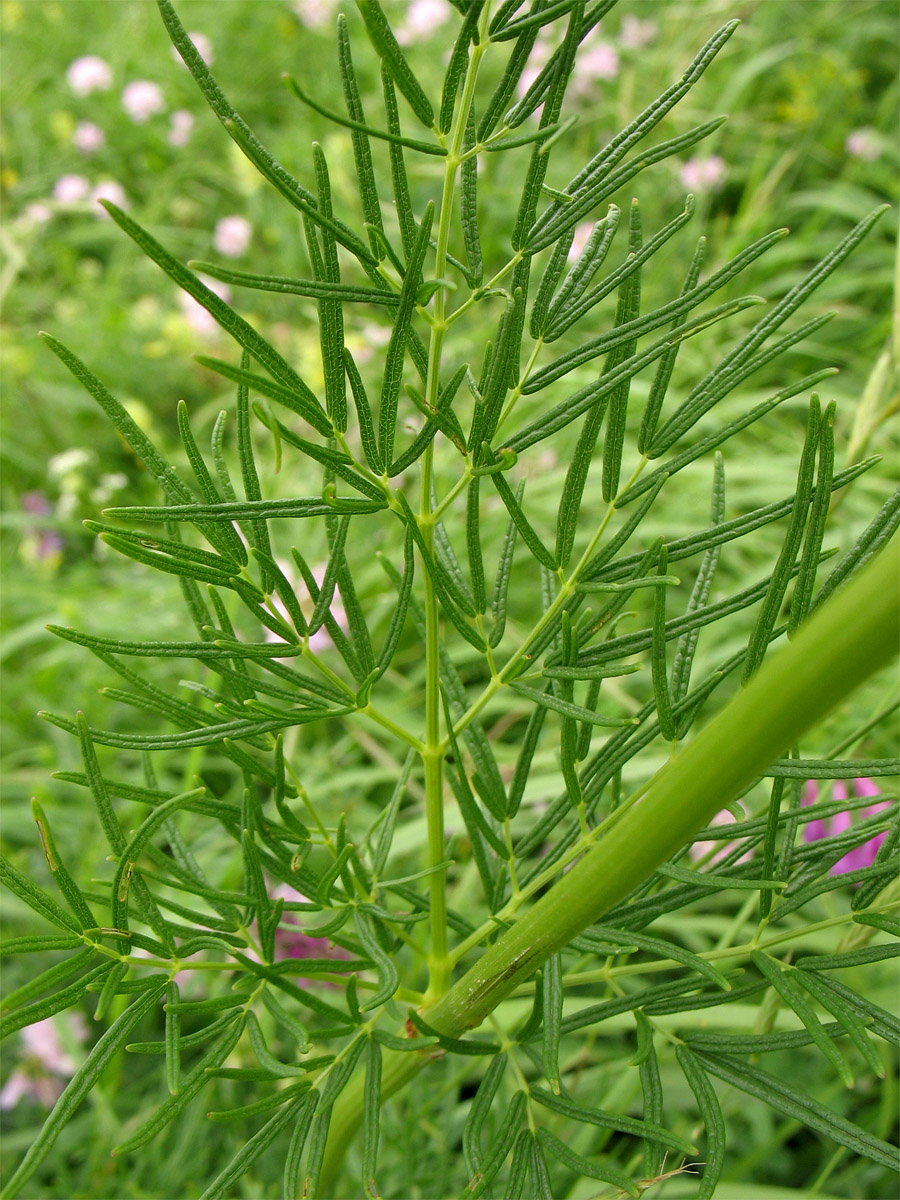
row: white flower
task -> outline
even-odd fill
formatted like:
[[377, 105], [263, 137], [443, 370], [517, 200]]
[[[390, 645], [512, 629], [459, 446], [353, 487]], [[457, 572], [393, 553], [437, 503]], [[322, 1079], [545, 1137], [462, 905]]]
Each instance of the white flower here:
[[95, 91], [106, 91], [111, 87], [113, 78], [110, 66], [103, 60], [96, 56], [84, 56], [73, 61], [67, 71], [67, 80], [71, 89], [76, 95], [83, 96]]
[[118, 207], [123, 209], [128, 207], [128, 198], [122, 186], [116, 180], [103, 180], [95, 186], [91, 193], [91, 200], [95, 207], [96, 215], [103, 219], [109, 219], [109, 214], [98, 202], [102, 200], [108, 200]]
[[394, 30], [397, 40], [401, 45], [406, 45], [429, 38], [437, 27], [445, 22], [450, 14], [450, 7], [446, 0], [412, 0], [407, 10], [405, 22]]
[[165, 104], [162, 92], [158, 85], [150, 81], [140, 80], [127, 84], [123, 91], [121, 99], [123, 108], [135, 123], [144, 123], [152, 116], [164, 110]]
[[336, 8], [336, 0], [295, 0], [292, 6], [293, 11], [303, 24], [310, 28], [321, 28], [329, 22]]
[[[179, 290], [178, 297], [180, 308], [185, 319], [194, 331], [205, 336], [214, 336], [218, 330], [218, 324], [208, 311], [186, 292]], [[227, 285], [203, 275], [197, 277], [212, 291], [224, 301], [229, 302], [231, 298], [231, 292]]]
[[51, 478], [62, 479], [79, 471], [93, 460], [91, 452], [85, 448], [73, 447], [50, 458], [46, 468]]
[[189, 141], [192, 131], [195, 119], [193, 114], [186, 110], [176, 110], [171, 115], [171, 126], [167, 141], [174, 146], [183, 146]]
[[845, 149], [848, 154], [864, 161], [871, 162], [878, 158], [881, 150], [877, 133], [870, 127], [864, 127], [853, 131], [847, 136], [845, 143]]
[[78, 203], [87, 197], [90, 187], [88, 180], [82, 176], [74, 174], [68, 174], [59, 178], [56, 182], [53, 189], [53, 196], [59, 203], [67, 205]]
[[652, 21], [645, 21], [632, 15], [626, 15], [623, 19], [619, 39], [620, 44], [627, 49], [639, 49], [654, 41], [657, 36], [658, 26]]
[[[199, 32], [191, 31], [188, 36], [206, 65], [209, 66], [213, 65], [214, 59], [214, 53], [211, 41], [205, 34]], [[186, 67], [185, 63], [177, 49], [173, 45], [171, 52], [173, 59], [178, 63]]]
[[727, 166], [724, 160], [718, 155], [712, 155], [707, 157], [693, 157], [683, 164], [680, 171], [681, 184], [689, 190], [706, 191], [721, 191], [727, 174]]
[[252, 226], [244, 217], [233, 215], [221, 219], [216, 225], [213, 240], [216, 250], [227, 257], [237, 258], [243, 255], [247, 248], [252, 234]]
[[73, 133], [72, 142], [76, 148], [85, 153], [92, 153], [101, 148], [106, 143], [106, 138], [102, 129], [91, 121], [79, 122]]

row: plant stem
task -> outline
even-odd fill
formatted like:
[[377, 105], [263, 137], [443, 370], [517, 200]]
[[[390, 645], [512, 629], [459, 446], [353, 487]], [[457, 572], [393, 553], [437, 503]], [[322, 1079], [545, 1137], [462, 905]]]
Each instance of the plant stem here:
[[[780, 652], [770, 655], [744, 689], [689, 743], [658, 772], [637, 802], [578, 863], [509, 928], [424, 1016], [431, 1026], [452, 1037], [476, 1027], [540, 965], [634, 889], [697, 832], [709, 819], [875, 671], [891, 662], [900, 649], [900, 544], [896, 540], [814, 614]], [[336, 1101], [322, 1176], [322, 1193], [328, 1193], [346, 1147], [358, 1127], [362, 1105], [362, 1081], [357, 1081]], [[382, 1084], [382, 1100], [400, 1088], [429, 1061], [429, 1054], [395, 1053], [385, 1056]]]
[[[424, 571], [425, 655], [426, 662], [425, 701], [425, 742], [420, 751], [424, 768], [428, 867], [437, 867], [444, 862], [444, 835], [442, 764], [444, 749], [441, 737], [440, 650], [440, 618], [436, 594], [427, 566]], [[445, 276], [450, 232], [460, 155], [484, 45], [473, 47], [467, 69], [460, 103], [455, 114], [446, 163], [436, 241], [435, 277], [440, 280]], [[429, 879], [431, 946], [427, 1000], [433, 1003], [447, 991], [451, 967], [448, 951], [445, 869], [435, 869]], [[446, 330], [446, 288], [440, 285], [435, 292], [425, 389], [425, 405], [436, 409], [440, 386], [440, 372], [443, 341]], [[419, 520], [427, 554], [431, 558], [434, 553], [433, 466], [434, 442], [425, 449], [422, 462]]]

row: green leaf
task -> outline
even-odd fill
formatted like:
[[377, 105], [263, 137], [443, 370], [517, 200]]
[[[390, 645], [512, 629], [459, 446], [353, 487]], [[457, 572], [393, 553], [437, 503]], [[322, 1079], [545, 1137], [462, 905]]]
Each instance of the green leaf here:
[[285, 1160], [283, 1182], [283, 1193], [286, 1200], [299, 1195], [299, 1184], [300, 1166], [305, 1145], [316, 1110], [318, 1102], [318, 1093], [314, 1091], [304, 1096], [296, 1111], [296, 1120]]
[[[862, 1019], [843, 999], [828, 988], [819, 975], [810, 971], [798, 971], [794, 976], [794, 981], [802, 986], [818, 1003], [835, 1017], [841, 1029], [846, 1032], [875, 1075], [883, 1078], [885, 1069], [880, 1057], [868, 1036], [866, 1029], [868, 1019]], [[830, 1036], [835, 1036], [838, 1031], [828, 1027], [824, 1027]]]
[[325, 437], [332, 438], [335, 430], [310, 388], [297, 377], [297, 384], [287, 386], [210, 356], [195, 355], [197, 362], [218, 374], [280, 403], [302, 418]]
[[[660, 357], [672, 344], [672, 334], [654, 343], [645, 350], [624, 360], [619, 367], [598, 381], [586, 385], [506, 440], [505, 445], [517, 453], [559, 431], [611, 393], [624, 381], [631, 378], [647, 365]], [[680, 341], [691, 337], [705, 328], [760, 302], [758, 297], [747, 297], [721, 304], [704, 315], [687, 322], [674, 334]]]
[[[660, 359], [643, 414], [637, 441], [638, 452], [642, 454], [647, 452], [653, 440], [661, 411], [669, 386], [681, 345], [681, 341], [676, 341], [673, 347]], [[706, 237], [701, 237], [688, 270], [679, 299], [683, 299], [695, 289], [704, 260], [706, 251]], [[673, 333], [680, 329], [685, 319], [686, 314], [675, 318], [672, 327]]]
[[187, 264], [198, 273], [217, 279], [232, 286], [243, 287], [279, 294], [293, 294], [319, 299], [337, 300], [343, 303], [368, 303], [395, 308], [399, 302], [399, 296], [396, 292], [347, 283], [254, 274], [202, 260], [192, 260]]
[[810, 403], [808, 423], [798, 474], [798, 481], [789, 522], [781, 551], [767, 588], [762, 606], [749, 642], [743, 677], [744, 684], [759, 667], [772, 636], [772, 632], [793, 570], [800, 545], [812, 495], [813, 475], [821, 428], [821, 410], [818, 397], [814, 394]]
[[8, 939], [0, 943], [0, 960], [22, 953], [42, 953], [57, 950], [76, 949], [82, 945], [82, 939], [77, 935], [34, 935]]
[[[184, 28], [176, 14], [170, 0], [157, 0], [162, 17], [172, 42], [196, 81], [207, 102], [234, 142], [261, 174], [295, 207], [321, 224], [325, 224], [325, 219], [318, 211], [315, 197], [294, 178], [270, 153], [258, 140], [224, 95]], [[362, 242], [341, 222], [329, 222], [335, 237], [355, 255], [364, 266], [377, 266], [376, 261]]]
[[836, 955], [810, 955], [799, 958], [796, 965], [799, 970], [814, 972], [858, 966], [893, 958], [900, 957], [900, 944], [890, 943], [864, 947]]
[[543, 1006], [543, 1036], [542, 1059], [546, 1077], [554, 1094], [560, 1095], [559, 1048], [563, 1003], [562, 969], [560, 954], [554, 954], [545, 962], [542, 974]]
[[46, 815], [37, 800], [32, 797], [31, 804], [32, 815], [37, 825], [46, 861], [60, 891], [83, 930], [96, 928], [96, 920], [80, 889], [65, 865], [55, 844]]
[[545, 1107], [576, 1122], [627, 1133], [643, 1139], [648, 1139], [679, 1153], [692, 1153], [695, 1149], [690, 1142], [659, 1126], [622, 1115], [610, 1113], [582, 1105], [562, 1096], [557, 1097], [539, 1087], [531, 1087], [531, 1097]]
[[468, 1200], [476, 1200], [485, 1193], [503, 1165], [516, 1137], [526, 1106], [526, 1094], [518, 1090], [507, 1108], [501, 1126], [490, 1146], [481, 1159], [481, 1164], [466, 1186], [463, 1196]]
[[434, 127], [434, 115], [433, 108], [405, 58], [378, 0], [357, 0], [357, 5], [363, 18], [371, 42], [397, 87], [407, 100], [419, 120], [429, 129]]
[[784, 970], [767, 955], [758, 951], [751, 951], [751, 959], [756, 967], [778, 993], [782, 999], [797, 1015], [822, 1053], [830, 1062], [848, 1088], [854, 1086], [853, 1076], [847, 1061], [826, 1033], [800, 987], [794, 980], [790, 969]]
[[670, 941], [653, 937], [633, 930], [621, 931], [604, 924], [595, 924], [591, 927], [592, 933], [614, 944], [627, 945], [632, 944], [663, 959], [670, 959], [689, 967], [727, 992], [731, 990], [731, 986], [726, 977], [711, 963], [699, 956]]
[[699, 1060], [689, 1047], [683, 1044], [677, 1044], [675, 1049], [678, 1062], [693, 1093], [706, 1131], [706, 1156], [701, 1184], [696, 1200], [713, 1200], [725, 1161], [726, 1139], [726, 1128], [717, 1096]]
[[[97, 984], [101, 987], [103, 978], [113, 969], [114, 963], [107, 960], [87, 972], [67, 987], [33, 1003], [19, 1008], [10, 1013], [5, 1013], [0, 1020], [0, 1039], [5, 1038], [17, 1030], [36, 1023], [83, 1001], [90, 985]], [[4, 997], [4, 1009], [15, 998], [16, 992]], [[17, 992], [21, 996], [28, 985], [22, 986]], [[45, 979], [47, 972], [37, 978]], [[28, 983], [34, 983], [36, 988], [36, 979]]]
[[469, 1107], [462, 1133], [462, 1147], [467, 1169], [473, 1178], [479, 1170], [483, 1159], [482, 1136], [485, 1123], [488, 1119], [493, 1102], [504, 1076], [507, 1064], [506, 1054], [499, 1054], [490, 1063], [481, 1080]]
[[641, 1193], [638, 1187], [630, 1177], [612, 1167], [597, 1164], [582, 1155], [577, 1153], [548, 1130], [542, 1128], [536, 1131], [540, 1144], [577, 1176], [584, 1176], [606, 1182], [632, 1197], [638, 1198]]
[[549, 692], [532, 688], [518, 681], [513, 681], [508, 686], [534, 703], [560, 713], [564, 716], [587, 722], [593, 725], [612, 728], [635, 724], [633, 718], [607, 717], [576, 704], [562, 699]]
[[[478, 222], [477, 185], [477, 154], [471, 153], [462, 162], [460, 170], [460, 221], [462, 228], [467, 264], [474, 283], [479, 288], [483, 282], [483, 260]], [[471, 151], [475, 141], [475, 117], [474, 108], [470, 108], [466, 131], [464, 150]], [[481, 1], [471, 9], [476, 12], [483, 6]], [[460, 40], [466, 34], [465, 25], [460, 35]]]
[[[256, 1102], [230, 1109], [211, 1111], [206, 1114], [207, 1118], [216, 1123], [223, 1123], [236, 1120], [242, 1120], [249, 1116], [254, 1116], [280, 1106], [296, 1096], [308, 1094], [311, 1084], [307, 1081], [303, 1081], [287, 1087]], [[272, 1078], [269, 1073], [265, 1072], [266, 1079]]]
[[[814, 610], [888, 542], [900, 524], [900, 487], [891, 496], [851, 549], [840, 559], [814, 598], [809, 611]], [[839, 475], [834, 478], [833, 489], [838, 486]]]
[[104, 1033], [93, 1047], [84, 1062], [69, 1081], [41, 1129], [30, 1145], [26, 1155], [0, 1194], [5, 1198], [17, 1195], [51, 1149], [63, 1127], [102, 1075], [109, 1063], [122, 1047], [128, 1035], [141, 1019], [151, 1011], [162, 994], [162, 989], [154, 987], [132, 1003]]
[[[620, 211], [616, 205], [610, 203], [607, 216], [595, 223], [587, 242], [566, 277], [548, 309], [545, 327], [542, 331], [545, 342], [556, 340], [585, 310], [577, 309], [578, 304], [596, 272], [605, 260], [618, 227]], [[551, 262], [554, 266], [561, 247], [566, 258], [574, 230], [564, 236], [557, 242]], [[614, 288], [619, 281], [615, 276], [625, 277], [620, 270], [604, 283], [602, 293], [598, 292], [597, 301]], [[626, 272], [629, 278], [632, 270], [638, 266], [638, 262], [630, 262]], [[576, 309], [579, 314], [566, 321], [567, 314]], [[641, 256], [641, 249], [638, 245], [631, 253]], [[541, 283], [542, 290], [545, 284], [546, 274]]]
[[820, 285], [853, 250], [888, 208], [883, 205], [868, 215], [823, 259], [768, 312], [753, 328], [692, 391], [688, 397], [668, 422], [659, 430], [651, 453], [655, 456], [684, 434], [715, 402], [718, 397], [715, 385], [723, 375], [736, 373], [751, 360], [752, 353], [793, 314], [813, 291]]
[[416, 240], [406, 268], [398, 308], [385, 357], [379, 415], [379, 457], [384, 464], [392, 462], [398, 403], [406, 344], [411, 328], [411, 321], [416, 309], [416, 294], [422, 279], [422, 271], [434, 214], [434, 204], [429, 202], [417, 233]]
[[528, 1171], [532, 1137], [530, 1130], [526, 1128], [520, 1131], [515, 1142], [512, 1161], [506, 1189], [504, 1195], [504, 1200], [521, 1200]]
[[[517, 524], [510, 516], [500, 550], [496, 577], [492, 597], [492, 609], [493, 625], [489, 640], [490, 648], [495, 648], [500, 644], [505, 630], [507, 615], [509, 584], [518, 530]], [[516, 487], [514, 497], [516, 504], [520, 506], [524, 494], [525, 480], [521, 479]]]
[[125, 519], [186, 521], [196, 522], [198, 518], [206, 517], [216, 521], [228, 521], [232, 519], [268, 520], [280, 518], [301, 518], [375, 512], [387, 507], [386, 502], [340, 498], [324, 499], [317, 497], [296, 497], [296, 498], [224, 503], [212, 505], [195, 504], [160, 506], [137, 506], [105, 509], [104, 514]]
[[[546, 548], [526, 517], [519, 501], [502, 474], [499, 470], [490, 477], [501, 499], [524, 542], [536, 560], [542, 565], [553, 571], [557, 570], [559, 565], [554, 556]], [[482, 443], [483, 458], [489, 465], [499, 461], [487, 443]]]
[[[177, 408], [177, 417], [180, 435], [190, 464], [204, 499], [208, 503], [218, 503], [221, 498], [191, 431], [188, 416], [187, 406], [183, 400], [179, 400]], [[233, 529], [212, 527], [205, 533], [219, 539], [211, 544], [221, 545], [222, 552], [242, 565], [246, 565], [248, 561], [246, 549], [237, 533]]]
[[[93, 946], [82, 946], [76, 953], [57, 962], [43, 971], [29, 979], [19, 987], [4, 994], [2, 1004], [4, 1012], [17, 1008], [33, 998], [77, 974], [95, 957], [97, 952]], [[3, 1036], [12, 1031], [4, 1029]]]
[[399, 974], [392, 958], [384, 951], [379, 943], [373, 928], [373, 918], [365, 913], [358, 911], [354, 914], [356, 928], [365, 951], [375, 964], [378, 975], [379, 988], [361, 1007], [361, 1011], [366, 1012], [377, 1008], [384, 1004], [393, 996], [399, 985]]
[[375, 1177], [379, 1137], [379, 1119], [381, 1099], [382, 1055], [380, 1045], [370, 1038], [367, 1043], [362, 1126], [363, 1137], [362, 1158], [362, 1187], [364, 1195], [372, 1200], [378, 1200], [379, 1195], [376, 1184]]
[[[286, 73], [283, 77], [294, 94], [300, 101], [327, 118], [329, 122], [351, 129], [354, 134], [354, 144], [357, 138], [372, 137], [377, 139], [395, 143], [420, 153], [436, 156], [447, 156], [447, 149], [434, 143], [400, 136], [389, 131], [381, 130], [368, 125], [364, 121], [346, 117], [321, 105], [299, 85], [294, 77]], [[371, 223], [372, 217], [367, 210], [365, 219]], [[378, 226], [381, 224], [379, 215]]]
[[[627, 126], [610, 141], [563, 189], [569, 195], [574, 195], [609, 179], [610, 173], [632, 148], [645, 138], [701, 77], [715, 57], [737, 28], [739, 21], [732, 20], [720, 28], [700, 50], [679, 82], [669, 87]], [[548, 209], [532, 231], [532, 235], [551, 226], [553, 222], [565, 216], [565, 206], [555, 205]], [[571, 224], [576, 224], [582, 218], [580, 213]]]
[[898, 1163], [897, 1148], [858, 1126], [806, 1094], [793, 1090], [772, 1075], [757, 1068], [726, 1056], [701, 1053], [696, 1056], [703, 1067], [719, 1078], [768, 1105], [776, 1111], [829, 1138], [857, 1154], [893, 1171], [897, 1170]]
[[[251, 1137], [243, 1143], [237, 1153], [202, 1194], [201, 1200], [219, 1200], [223, 1197], [235, 1194], [235, 1185], [246, 1173], [253, 1162], [303, 1110], [308, 1101], [305, 1094], [285, 1104], [268, 1122]], [[278, 1099], [283, 1102], [284, 1093], [278, 1093]]]
[[[665, 587], [657, 587], [654, 591], [654, 613], [652, 630], [651, 653], [652, 680], [658, 720], [661, 734], [666, 741], [674, 742], [677, 734], [672, 709], [672, 699], [667, 678], [666, 657], [666, 623], [665, 619], [666, 591]], [[661, 577], [666, 575], [668, 563], [666, 548], [664, 544], [660, 552], [658, 567], [658, 573]]]

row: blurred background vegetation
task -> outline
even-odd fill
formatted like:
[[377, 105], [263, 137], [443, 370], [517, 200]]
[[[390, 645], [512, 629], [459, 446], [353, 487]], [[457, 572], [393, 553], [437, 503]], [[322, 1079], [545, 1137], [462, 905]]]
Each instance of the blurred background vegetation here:
[[[141, 718], [96, 693], [114, 679], [86, 653], [45, 633], [47, 622], [139, 637], [190, 637], [176, 582], [109, 554], [80, 524], [108, 504], [154, 502], [156, 488], [91, 400], [36, 339], [46, 328], [80, 354], [176, 462], [182, 461], [174, 416], [178, 398], [188, 401], [193, 429], [206, 440], [218, 410], [234, 405], [220, 378], [190, 360], [198, 352], [233, 359], [233, 346], [101, 212], [97, 193], [119, 202], [181, 259], [227, 260], [240, 269], [283, 275], [309, 274], [299, 218], [240, 157], [171, 50], [153, 0], [2, 0], [2, 330], [3, 789], [6, 845], [20, 866], [44, 869], [27, 806], [31, 795], [50, 805], [59, 844], [77, 844], [85, 810], [49, 779], [50, 771], [77, 767], [73, 740], [35, 715], [89, 705], [92, 725], [122, 727]], [[743, 23], [708, 73], [662, 126], [667, 138], [721, 112], [731, 119], [689, 157], [664, 161], [634, 181], [648, 232], [679, 213], [689, 190], [699, 208], [687, 233], [673, 240], [645, 271], [644, 306], [649, 309], [677, 294], [699, 232], [709, 235], [706, 275], [764, 232], [787, 224], [791, 233], [728, 293], [754, 292], [776, 301], [869, 210], [897, 199], [898, 12], [893, 0], [622, 0], [602, 23], [594, 61], [565, 110], [579, 112], [578, 126], [555, 148], [548, 182], [560, 187], [605, 141], [682, 71], [701, 44], [726, 20], [738, 15]], [[846, 547], [890, 492], [897, 475], [897, 351], [893, 326], [896, 208], [802, 310], [800, 320], [834, 309], [837, 318], [753, 378], [739, 395], [742, 408], [822, 365], [841, 369], [821, 386], [823, 401], [838, 400], [837, 469], [877, 451], [884, 459], [837, 501], [826, 545]], [[303, 183], [313, 185], [309, 142], [320, 140], [328, 157], [340, 215], [360, 227], [349, 135], [298, 104], [280, 78], [291, 72], [325, 105], [342, 109], [330, 0], [182, 0], [176, 6], [187, 28], [203, 34], [214, 73], [247, 123]], [[808, 398], [801, 394], [726, 447], [729, 517], [792, 492]], [[246, 291], [234, 301], [314, 387], [322, 379], [313, 302]], [[376, 801], [396, 766], [356, 728], [332, 742], [319, 730], [309, 733], [310, 773]], [[404, 33], [411, 62], [436, 96], [457, 15], [439, 0], [392, 1], [385, 8]], [[508, 259], [508, 224], [528, 151], [490, 158], [480, 175], [482, 239], [488, 273]], [[705, 525], [712, 471], [706, 462], [678, 479], [669, 504], [646, 523], [644, 536], [677, 535]], [[759, 315], [755, 311], [684, 345], [673, 387], [679, 397]], [[569, 441], [564, 435], [530, 471], [529, 497], [537, 527], [552, 529]], [[782, 534], [776, 526], [723, 558], [719, 589], [762, 576]], [[346, 341], [366, 370], [374, 371], [387, 334], [383, 318], [352, 313]], [[374, 125], [382, 123], [378, 72], [354, 11], [347, 11], [364, 100]], [[387, 616], [383, 574], [371, 561], [358, 578], [363, 605]], [[436, 192], [434, 159], [409, 160], [417, 213]], [[264, 492], [304, 492], [291, 459], [279, 478], [263, 479]], [[885, 702], [883, 680], [858, 699], [862, 718]], [[762, 1170], [766, 1131], [756, 1129], [748, 1154]], [[591, 331], [612, 320], [615, 296], [591, 316]], [[558, 778], [554, 760], [539, 758], [550, 795]], [[376, 149], [376, 165], [388, 195], [386, 156]], [[198, 768], [197, 755], [173, 768], [187, 777]], [[259, 459], [272, 464], [271, 444], [258, 437]], [[460, 334], [479, 350], [477, 321]], [[419, 670], [418, 651], [411, 646], [410, 677]], [[822, 748], [838, 740], [826, 727]], [[700, 654], [721, 655], [722, 641]], [[890, 753], [889, 739], [869, 751]], [[625, 210], [632, 192], [614, 198]]]

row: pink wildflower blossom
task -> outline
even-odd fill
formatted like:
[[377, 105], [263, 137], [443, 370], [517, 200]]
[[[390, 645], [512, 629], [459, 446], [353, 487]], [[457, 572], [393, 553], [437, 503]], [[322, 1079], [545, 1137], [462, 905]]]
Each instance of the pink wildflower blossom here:
[[[276, 961], [292, 959], [327, 958], [337, 960], [345, 960], [351, 957], [343, 948], [327, 941], [326, 939], [304, 932], [300, 923], [303, 913], [289, 912], [284, 914], [275, 935], [275, 953]], [[273, 890], [273, 899], [283, 898], [287, 902], [305, 902], [308, 898], [286, 884], [281, 884]], [[299, 979], [300, 984], [308, 984], [311, 980]]]
[[[836, 836], [851, 829], [855, 821], [865, 816], [873, 816], [890, 806], [888, 801], [881, 801], [865, 808], [839, 812], [830, 818], [808, 822], [804, 827], [804, 840], [812, 842], [831, 836]], [[887, 834], [881, 833], [851, 850], [831, 866], [829, 874], [841, 874], [870, 866]], [[880, 794], [880, 787], [870, 778], [858, 778], [852, 781], [852, 789], [855, 796], [860, 798], [873, 797]], [[810, 780], [804, 786], [802, 803], [806, 806], [814, 804], [818, 800], [819, 788], [815, 781]], [[846, 781], [836, 780], [831, 790], [834, 801], [847, 800], [848, 794]]]
[[[11, 1110], [24, 1098], [49, 1109], [55, 1104], [64, 1087], [63, 1081], [74, 1074], [77, 1064], [63, 1048], [58, 1029], [53, 1018], [47, 1018], [21, 1030], [20, 1037], [22, 1048], [20, 1063], [14, 1068], [0, 1093], [0, 1110]], [[78, 1014], [71, 1014], [72, 1032], [79, 1041], [85, 1040], [86, 1032]]]
[[24, 211], [24, 216], [30, 221], [40, 224], [45, 223], [51, 219], [52, 215], [52, 210], [46, 203], [40, 202], [33, 202], [26, 207]]
[[53, 199], [64, 205], [76, 204], [87, 198], [90, 188], [88, 180], [82, 176], [74, 174], [65, 174], [56, 181], [53, 190]]
[[99, 202], [101, 200], [106, 200], [123, 209], [128, 207], [128, 198], [122, 186], [116, 180], [103, 180], [96, 185], [91, 193], [91, 200], [95, 207], [96, 215], [102, 219], [109, 219], [109, 215]]
[[450, 6], [446, 0], [412, 0], [407, 9], [405, 21], [394, 30], [398, 41], [402, 45], [408, 45], [429, 38], [439, 26], [446, 22], [450, 15]]
[[163, 111], [165, 107], [163, 94], [158, 85], [150, 81], [140, 80], [126, 85], [121, 96], [122, 105], [129, 117], [137, 124], [143, 124], [152, 116]]
[[[194, 45], [198, 53], [207, 66], [212, 66], [214, 61], [214, 53], [211, 41], [206, 35], [200, 32], [190, 31], [188, 36]], [[171, 49], [171, 53], [174, 60], [181, 65], [187, 67], [177, 49], [173, 46]]]
[[86, 121], [78, 123], [73, 133], [72, 142], [75, 147], [82, 152], [88, 154], [93, 153], [104, 146], [106, 139], [105, 134], [101, 128], [92, 122]]
[[170, 145], [177, 146], [185, 146], [190, 138], [195, 120], [194, 115], [187, 110], [175, 110], [171, 115], [171, 126], [167, 138]]
[[871, 127], [865, 127], [852, 131], [845, 140], [845, 149], [848, 154], [867, 162], [873, 161], [879, 157], [881, 150], [877, 133]]
[[580, 224], [575, 228], [573, 241], [567, 256], [567, 260], [572, 264], [577, 260], [584, 248], [592, 232], [594, 226], [592, 222], [588, 221]]
[[[204, 336], [210, 337], [215, 336], [219, 328], [218, 324], [208, 311], [186, 292], [179, 290], [178, 299], [184, 318], [194, 331]], [[230, 302], [231, 292], [227, 285], [204, 275], [197, 276], [209, 289], [226, 302]]]
[[576, 60], [574, 75], [575, 91], [584, 95], [592, 93], [597, 80], [608, 81], [615, 79], [619, 71], [619, 59], [617, 51], [611, 43], [603, 41], [595, 41]]
[[112, 70], [108, 63], [96, 56], [83, 56], [73, 61], [67, 69], [67, 80], [71, 89], [76, 95], [83, 96], [95, 91], [106, 91], [111, 87], [113, 77]]
[[292, 6], [293, 11], [303, 24], [312, 29], [318, 29], [328, 24], [336, 9], [336, 0], [296, 0]]
[[639, 49], [651, 43], [657, 38], [658, 28], [654, 21], [646, 21], [632, 15], [627, 15], [623, 18], [619, 38], [620, 45], [627, 49]]
[[706, 157], [693, 157], [683, 164], [680, 171], [680, 178], [683, 186], [692, 191], [709, 191], [716, 192], [722, 189], [727, 173], [727, 167], [724, 160], [719, 155], [713, 155]]
[[221, 219], [216, 224], [213, 241], [216, 250], [227, 257], [237, 258], [244, 255], [252, 235], [252, 226], [243, 216], [233, 215]]

